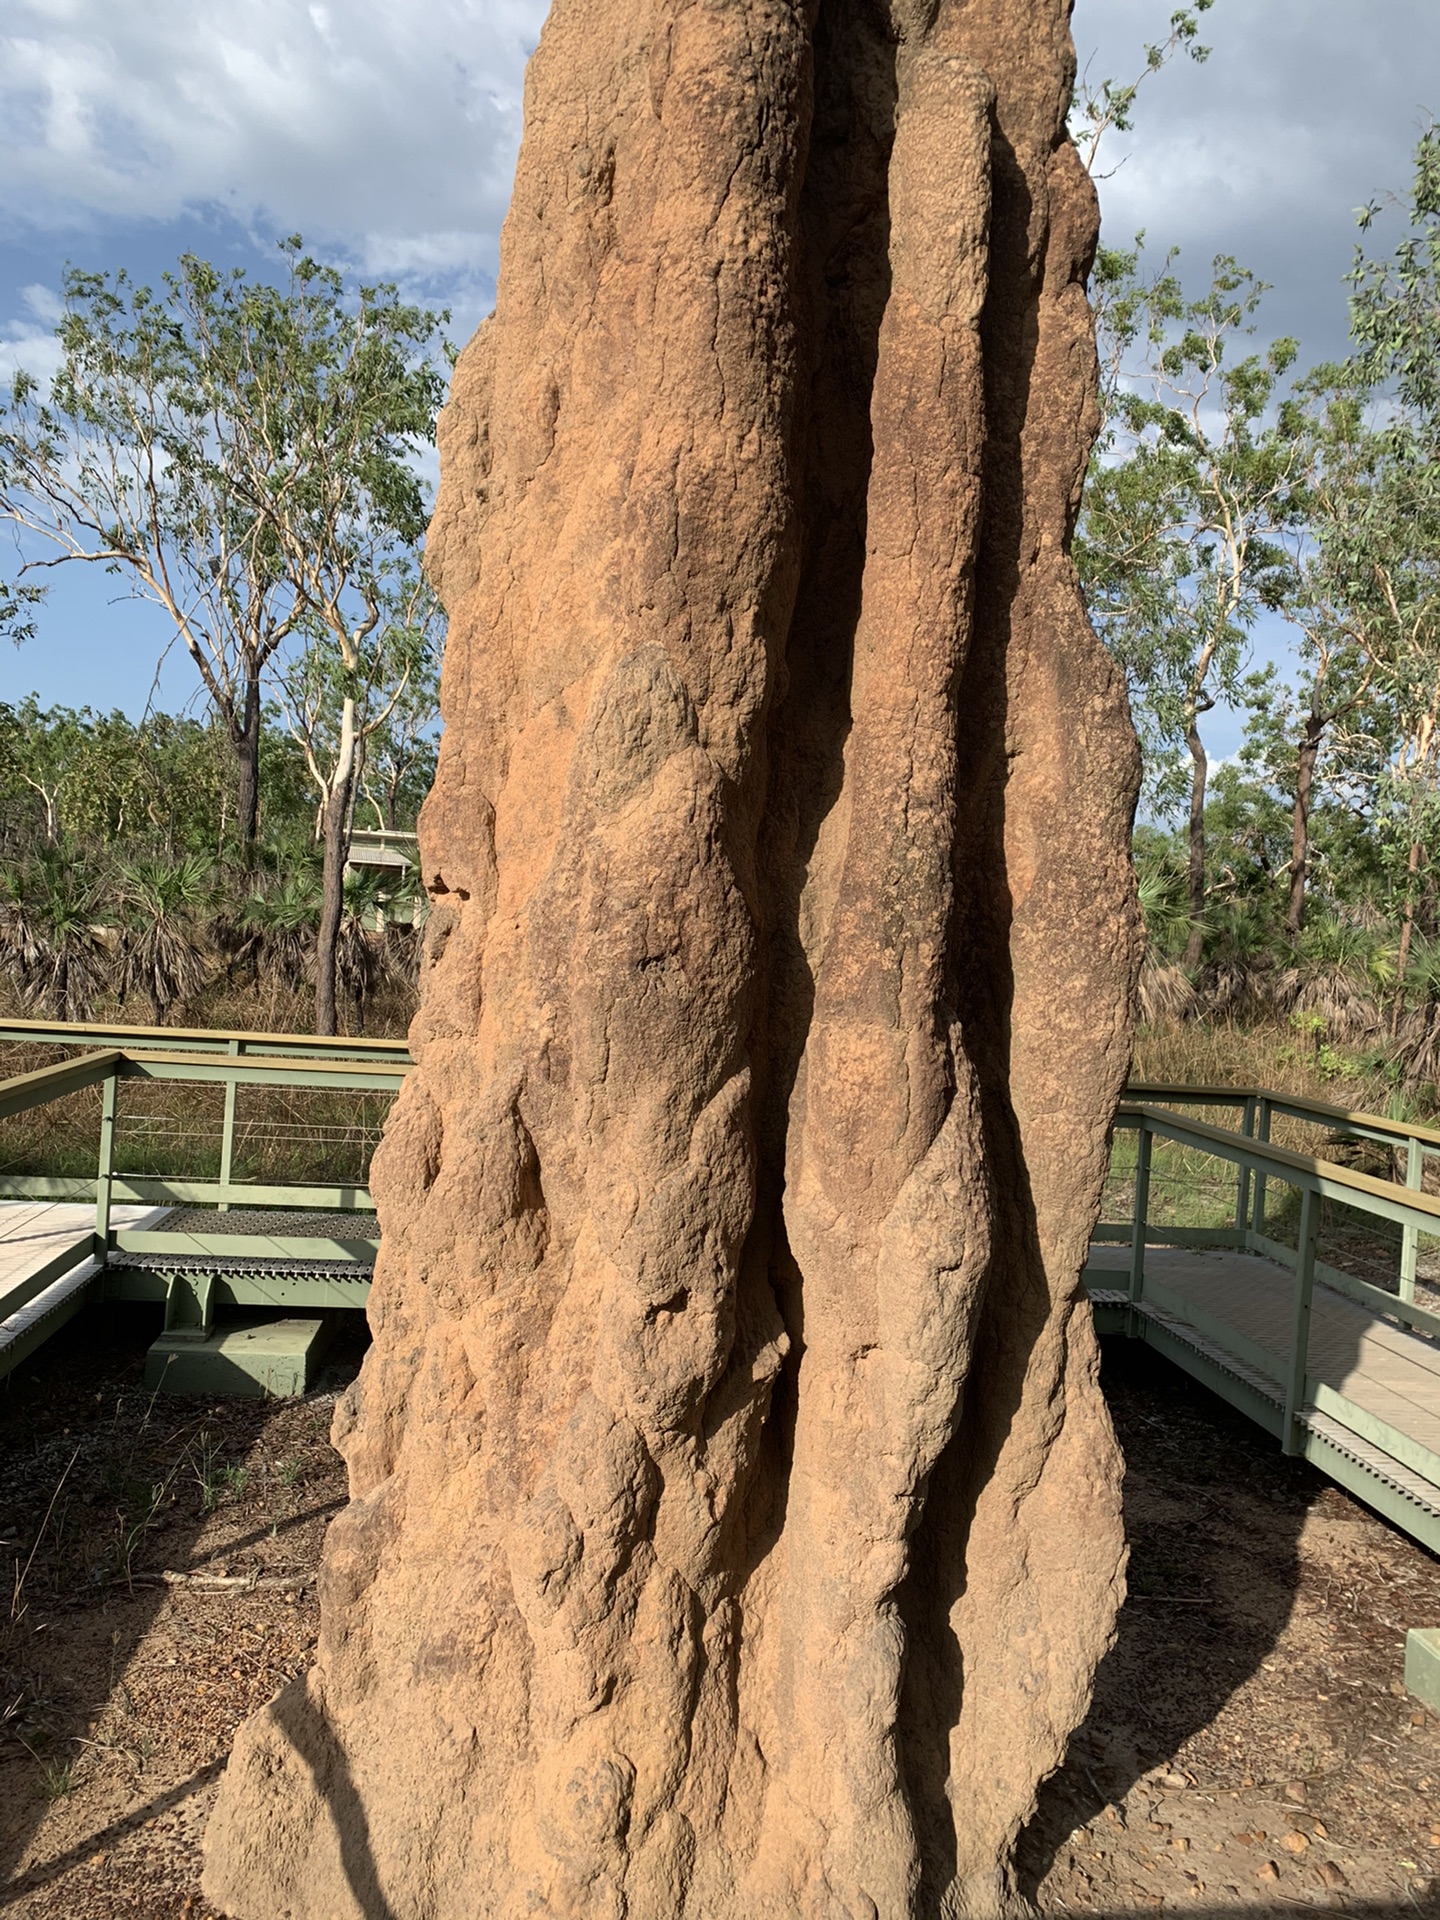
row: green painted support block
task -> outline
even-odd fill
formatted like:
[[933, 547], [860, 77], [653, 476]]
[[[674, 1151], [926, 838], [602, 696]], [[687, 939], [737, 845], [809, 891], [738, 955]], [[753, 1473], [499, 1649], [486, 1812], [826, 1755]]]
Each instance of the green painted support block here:
[[1404, 1679], [1407, 1690], [1433, 1712], [1440, 1714], [1440, 1628], [1410, 1629], [1406, 1637]]
[[173, 1332], [163, 1333], [148, 1350], [145, 1375], [145, 1389], [208, 1396], [288, 1398], [302, 1396], [309, 1388], [318, 1361], [333, 1328], [327, 1317], [290, 1317], [285, 1319], [219, 1324], [204, 1338]]

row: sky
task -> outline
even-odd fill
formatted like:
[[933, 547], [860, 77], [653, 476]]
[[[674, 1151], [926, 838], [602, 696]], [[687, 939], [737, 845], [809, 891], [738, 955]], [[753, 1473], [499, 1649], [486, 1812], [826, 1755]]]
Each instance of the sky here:
[[[53, 330], [64, 266], [126, 269], [151, 283], [185, 250], [262, 275], [274, 272], [276, 240], [293, 232], [336, 264], [399, 282], [407, 295], [452, 309], [451, 336], [463, 341], [493, 301], [497, 248], [520, 133], [523, 72], [546, 13], [545, 0], [245, 0], [0, 0], [0, 382], [18, 365], [42, 378], [55, 365]], [[1198, 293], [1216, 253], [1231, 253], [1272, 285], [1260, 316], [1260, 335], [1296, 334], [1306, 362], [1337, 356], [1346, 344], [1345, 286], [1361, 204], [1406, 190], [1416, 136], [1440, 106], [1440, 21], [1435, 0], [1217, 0], [1201, 25], [1212, 56], [1201, 66], [1181, 59], [1142, 87], [1131, 133], [1110, 137], [1099, 159], [1106, 240], [1119, 245], [1143, 228], [1150, 249], [1181, 248], [1180, 271]], [[174, 710], [196, 699], [195, 677], [155, 611], [123, 597], [123, 583], [86, 567], [59, 570], [35, 640], [0, 652], [0, 696], [142, 712], [151, 698]], [[1139, 74], [1147, 41], [1162, 39], [1174, 0], [1078, 0], [1073, 23], [1079, 59], [1095, 80]], [[1208, 718], [1207, 747], [1219, 759], [1239, 745], [1238, 718], [1219, 710]], [[1283, 631], [1258, 633], [1256, 659], [1284, 657]]]

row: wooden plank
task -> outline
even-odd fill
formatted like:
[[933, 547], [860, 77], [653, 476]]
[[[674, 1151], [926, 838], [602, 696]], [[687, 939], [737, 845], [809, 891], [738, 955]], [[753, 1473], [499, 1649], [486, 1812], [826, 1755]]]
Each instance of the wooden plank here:
[[1318, 1157], [1268, 1143], [1253, 1142], [1236, 1132], [1181, 1118], [1159, 1107], [1126, 1104], [1120, 1107], [1118, 1117], [1123, 1120], [1145, 1120], [1155, 1136], [1205, 1151], [1227, 1161], [1264, 1163], [1261, 1170], [1283, 1182], [1299, 1175], [1291, 1184], [1313, 1183], [1324, 1196], [1344, 1202], [1352, 1199], [1360, 1210], [1405, 1223], [1413, 1221], [1431, 1233], [1440, 1231], [1440, 1198], [1400, 1187], [1394, 1183], [1360, 1173]]
[[1299, 1096], [1258, 1088], [1189, 1087], [1155, 1083], [1134, 1083], [1126, 1088], [1126, 1102], [1171, 1103], [1192, 1106], [1242, 1106], [1248, 1097], [1268, 1099], [1273, 1112], [1331, 1128], [1344, 1127], [1374, 1137], [1403, 1141], [1413, 1138], [1440, 1149], [1440, 1130], [1358, 1110], [1347, 1109]]
[[[20, 1203], [0, 1206], [0, 1247], [22, 1257], [0, 1276], [0, 1378], [4, 1377], [80, 1309], [99, 1282], [99, 1268], [94, 1256], [94, 1206]], [[137, 1225], [159, 1224], [166, 1209], [131, 1206], [122, 1210]]]
[[118, 1070], [123, 1063], [123, 1055], [112, 1050], [85, 1055], [49, 1066], [0, 1082], [0, 1118], [9, 1117], [60, 1098], [69, 1093], [96, 1084]]
[[96, 1182], [95, 1176], [12, 1175], [0, 1175], [0, 1201], [19, 1201], [88, 1200], [92, 1205]]
[[209, 1259], [241, 1258], [255, 1262], [274, 1260], [357, 1263], [369, 1267], [378, 1248], [378, 1239], [337, 1240], [325, 1237], [176, 1232], [154, 1231], [117, 1231], [110, 1236], [115, 1250], [140, 1256], [151, 1255]]
[[[403, 1061], [343, 1059], [198, 1055], [155, 1051], [116, 1056], [122, 1063], [120, 1070], [126, 1078], [264, 1086], [295, 1086], [315, 1091], [335, 1089], [377, 1093], [397, 1091], [410, 1068]], [[1440, 1219], [1440, 1201], [1435, 1210]]]
[[410, 1064], [407, 1041], [364, 1037], [335, 1038], [262, 1032], [46, 1021], [10, 1020], [0, 1025], [0, 1040], [13, 1043], [148, 1049], [220, 1052], [277, 1053], [293, 1057], [307, 1054], [336, 1058], [378, 1058]]
[[1317, 1410], [1381, 1449], [1432, 1487], [1440, 1488], [1440, 1454], [1423, 1439], [1418, 1439], [1408, 1430], [1371, 1413], [1369, 1409], [1337, 1395], [1322, 1383], [1315, 1383], [1314, 1390]]

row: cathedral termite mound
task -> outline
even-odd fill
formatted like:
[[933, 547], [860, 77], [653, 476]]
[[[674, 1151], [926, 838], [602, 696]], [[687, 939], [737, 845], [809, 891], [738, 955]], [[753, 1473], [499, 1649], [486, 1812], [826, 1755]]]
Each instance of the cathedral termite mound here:
[[1122, 1590], [1119, 1472], [1080, 1278], [1127, 1057], [1138, 931], [1127, 850], [1138, 763], [1119, 678], [1087, 626], [1067, 549], [1095, 416], [1095, 358], [1084, 285], [1097, 230], [1093, 190], [1063, 129], [1074, 59], [1063, 0], [558, 0], [533, 62], [496, 308], [456, 366], [429, 561], [451, 617], [440, 770], [421, 825], [431, 912], [416, 1059], [373, 1169], [384, 1242], [370, 1306], [375, 1345], [336, 1423], [353, 1499], [329, 1533], [316, 1666], [241, 1730], [208, 1837], [207, 1895], [242, 1919], [903, 1920], [1007, 1911], [1012, 1843], [1085, 1707]]

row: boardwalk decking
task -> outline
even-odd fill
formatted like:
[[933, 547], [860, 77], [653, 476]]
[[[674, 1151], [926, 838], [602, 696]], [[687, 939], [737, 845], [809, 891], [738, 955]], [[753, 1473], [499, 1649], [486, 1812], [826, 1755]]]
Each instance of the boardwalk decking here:
[[[1419, 1507], [1420, 1533], [1430, 1545], [1440, 1516], [1440, 1341], [1407, 1330], [1318, 1281], [1313, 1291], [1307, 1368], [1312, 1400], [1323, 1384], [1384, 1426], [1361, 1439], [1309, 1404], [1304, 1411], [1306, 1429], [1324, 1445], [1306, 1452], [1334, 1473], [1336, 1447], [1365, 1475], [1360, 1485], [1343, 1465], [1335, 1476], [1369, 1499], [1368, 1483], [1377, 1476], [1406, 1503], [1390, 1515], [1409, 1528]], [[1216, 1385], [1215, 1364], [1279, 1409], [1283, 1405], [1294, 1314], [1295, 1274], [1262, 1255], [1225, 1250], [1176, 1250], [1153, 1247], [1146, 1250], [1143, 1318], [1164, 1336], [1154, 1342], [1209, 1385]], [[1084, 1277], [1102, 1317], [1124, 1307], [1130, 1256], [1127, 1246], [1093, 1245]]]
[[[1417, 1442], [1440, 1460], [1440, 1344], [1378, 1318], [1366, 1308], [1318, 1282], [1313, 1296], [1308, 1373]], [[1187, 1305], [1234, 1330], [1247, 1342], [1273, 1358], [1273, 1379], [1282, 1380], [1290, 1341], [1295, 1284], [1293, 1274], [1263, 1256], [1226, 1251], [1179, 1251], [1151, 1248], [1146, 1255], [1147, 1292], [1155, 1282], [1157, 1298], [1184, 1314]], [[1129, 1263], [1128, 1247], [1095, 1247], [1086, 1270], [1095, 1285], [1124, 1287]], [[1256, 1359], [1237, 1344], [1239, 1357]]]
[[[93, 1258], [73, 1258], [80, 1248], [90, 1243], [95, 1221], [94, 1205], [50, 1202], [0, 1203], [0, 1376], [76, 1310], [99, 1266]], [[160, 1220], [168, 1210], [162, 1207], [124, 1206], [112, 1209], [112, 1224], [142, 1228]]]

